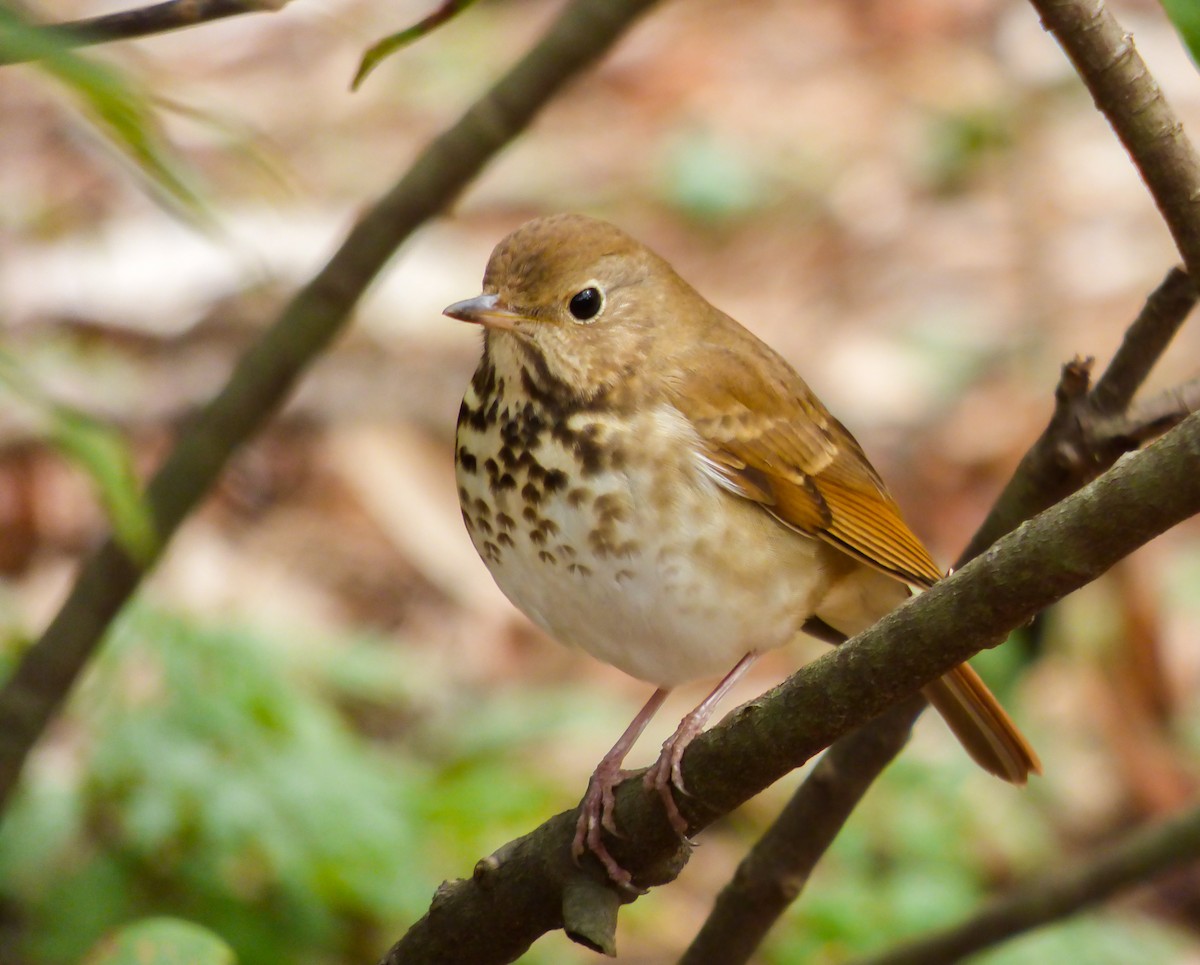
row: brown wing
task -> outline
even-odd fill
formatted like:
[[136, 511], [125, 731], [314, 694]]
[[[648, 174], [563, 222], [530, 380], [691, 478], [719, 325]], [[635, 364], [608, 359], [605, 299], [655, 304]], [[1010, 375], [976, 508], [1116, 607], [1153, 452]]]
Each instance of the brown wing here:
[[[830, 414], [789, 366], [772, 352], [744, 351], [739, 332], [730, 345], [706, 347], [705, 363], [717, 358], [726, 364], [705, 365], [702, 372], [687, 371], [672, 382], [671, 401], [688, 417], [708, 449], [703, 455], [731, 490], [756, 502], [797, 531], [828, 542], [856, 558], [903, 581], [928, 587], [942, 575], [928, 552], [904, 522], [894, 501], [852, 435]], [[745, 338], [764, 348], [746, 332]]]

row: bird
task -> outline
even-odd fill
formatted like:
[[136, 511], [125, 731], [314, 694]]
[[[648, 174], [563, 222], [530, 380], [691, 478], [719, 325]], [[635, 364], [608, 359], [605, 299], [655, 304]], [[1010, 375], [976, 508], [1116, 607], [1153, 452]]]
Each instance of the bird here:
[[[657, 688], [590, 777], [571, 846], [576, 862], [589, 850], [616, 884], [632, 888], [631, 878], [605, 846], [602, 830], [615, 833], [613, 788], [627, 776], [623, 760], [670, 691], [683, 683], [725, 674], [704, 700], [681, 721], [644, 779], [660, 796], [674, 830], [688, 831], [671, 789], [684, 792], [681, 759], [720, 701], [762, 652], [785, 645], [804, 630], [834, 641], [854, 636], [943, 575], [860, 447], [783, 357], [700, 294], [663, 258], [615, 226], [582, 214], [566, 213], [529, 220], [500, 241], [488, 260], [480, 294], [447, 306], [445, 316], [482, 326], [482, 354], [459, 407], [455, 443], [456, 478], [464, 526], [502, 593], [549, 635]], [[987, 771], [1017, 785], [1042, 769], [1036, 753], [976, 673], [964, 663], [923, 690], [973, 759]]]

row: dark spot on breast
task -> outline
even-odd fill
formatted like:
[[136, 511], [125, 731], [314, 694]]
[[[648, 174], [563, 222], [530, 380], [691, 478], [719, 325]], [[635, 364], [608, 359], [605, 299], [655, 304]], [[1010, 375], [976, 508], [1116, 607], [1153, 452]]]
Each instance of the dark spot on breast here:
[[553, 565], [557, 565], [557, 560], [553, 553], [543, 550], [538, 552], [538, 557], [540, 561]]
[[515, 546], [514, 540], [510, 534], [506, 532], [501, 532], [497, 537], [497, 542], [501, 545], [511, 547]]
[[515, 527], [515, 521], [507, 513], [501, 512], [496, 515], [496, 523], [501, 529], [510, 530]]
[[489, 457], [483, 465], [488, 476], [493, 479], [499, 474], [499, 466], [495, 459]]
[[567, 497], [567, 501], [570, 506], [576, 508], [580, 507], [587, 500], [591, 498], [591, 491], [585, 488], [579, 487], [570, 490]]
[[566, 488], [569, 480], [567, 475], [563, 470], [555, 469], [546, 473], [543, 484], [547, 493], [552, 493]]
[[527, 483], [521, 490], [521, 495], [527, 502], [536, 506], [541, 502], [543, 495], [541, 491], [531, 483]]
[[502, 557], [501, 551], [497, 545], [490, 541], [485, 541], [482, 545], [481, 554], [487, 562], [499, 562]]
[[539, 517], [537, 510], [531, 506], [526, 506], [521, 513], [524, 520], [535, 523], [538, 521]]
[[516, 489], [517, 484], [515, 477], [510, 473], [506, 472], [494, 481], [489, 481], [489, 485], [492, 490], [496, 492]]
[[500, 461], [506, 469], [513, 469], [517, 462], [517, 458], [510, 446], [504, 445], [498, 453]]
[[476, 514], [484, 518], [489, 518], [491, 514], [491, 510], [489, 504], [482, 499], [478, 498], [473, 501], [472, 508]]
[[570, 573], [586, 577], [591, 576], [592, 572], [591, 568], [584, 564], [574, 563], [570, 563], [567, 568]]
[[470, 474], [475, 474], [477, 470], [477, 461], [476, 456], [464, 447], [460, 447], [458, 451], [458, 463], [464, 471]]

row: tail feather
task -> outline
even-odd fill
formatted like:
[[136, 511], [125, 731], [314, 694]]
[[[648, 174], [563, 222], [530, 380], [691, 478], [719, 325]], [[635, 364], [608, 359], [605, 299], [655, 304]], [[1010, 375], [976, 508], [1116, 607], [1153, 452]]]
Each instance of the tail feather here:
[[1036, 753], [977, 673], [964, 663], [922, 690], [926, 698], [945, 720], [968, 754], [985, 770], [1013, 784], [1024, 785], [1030, 773], [1041, 774], [1041, 764]]

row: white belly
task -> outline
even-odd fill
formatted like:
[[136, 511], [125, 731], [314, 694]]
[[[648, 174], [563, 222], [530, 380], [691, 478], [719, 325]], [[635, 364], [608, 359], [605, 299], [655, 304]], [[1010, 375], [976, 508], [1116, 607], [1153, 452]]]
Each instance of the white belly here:
[[[667, 688], [691, 679], [725, 673], [746, 651], [772, 648], [790, 641], [830, 582], [821, 561], [828, 550], [782, 526], [756, 505], [725, 492], [699, 467], [693, 429], [674, 408], [663, 407], [642, 418], [631, 435], [670, 469], [667, 486], [661, 468], [625, 456], [588, 474], [545, 432], [531, 449], [532, 461], [504, 466], [498, 435], [460, 426], [458, 445], [476, 457], [474, 472], [460, 462], [458, 479], [467, 525], [473, 541], [503, 592], [531, 619], [564, 644], [576, 646], [638, 678]], [[590, 432], [621, 448], [617, 427], [588, 412], [572, 417], [571, 432]]]

